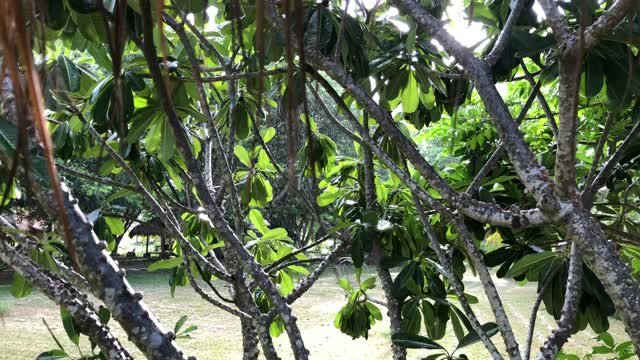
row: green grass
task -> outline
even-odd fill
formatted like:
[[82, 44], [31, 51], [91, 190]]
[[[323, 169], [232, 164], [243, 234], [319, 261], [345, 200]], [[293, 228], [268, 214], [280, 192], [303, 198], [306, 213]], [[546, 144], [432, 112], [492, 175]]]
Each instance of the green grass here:
[[[182, 315], [189, 315], [187, 325], [197, 325], [199, 329], [192, 334], [192, 339], [181, 339], [177, 342], [187, 354], [196, 356], [200, 359], [240, 359], [242, 349], [239, 322], [236, 318], [206, 303], [188, 287], [177, 289], [175, 298], [171, 298], [166, 274], [137, 272], [127, 275], [133, 286], [144, 293], [144, 301], [161, 321], [164, 328], [168, 331]], [[295, 303], [294, 307], [306, 344], [315, 359], [390, 359], [388, 340], [388, 321], [386, 317], [371, 329], [369, 340], [359, 339], [353, 340], [333, 327], [334, 316], [344, 303], [344, 297], [337, 283], [334, 271], [330, 270], [309, 292]], [[42, 322], [44, 318], [54, 333], [70, 353], [77, 354], [75, 347], [67, 340], [59, 316], [59, 310], [43, 294], [35, 293], [24, 299], [13, 299], [9, 293], [9, 285], [0, 285], [0, 359], [33, 359], [40, 353], [56, 347]], [[495, 280], [518, 339], [522, 344], [525, 338], [531, 305], [535, 298], [535, 287], [531, 285], [520, 287], [511, 281]], [[494, 320], [488, 303], [483, 299], [479, 282], [474, 278], [467, 278], [466, 291], [480, 297], [480, 302], [475, 308], [482, 322]], [[588, 330], [572, 337], [566, 349], [571, 352], [585, 354], [595, 344], [592, 331]], [[539, 313], [534, 343], [534, 349], [540, 346], [555, 324], [542, 308]], [[487, 359], [488, 355], [480, 343], [465, 350], [470, 359]], [[284, 358], [292, 358], [286, 336], [275, 339], [276, 347]], [[136, 359], [143, 358], [133, 345], [127, 342], [123, 331], [114, 323], [110, 323]], [[612, 321], [611, 332], [617, 340], [627, 339], [620, 322]], [[452, 350], [457, 342], [452, 334], [448, 334], [441, 342]], [[429, 352], [416, 350], [410, 352], [410, 359], [416, 359], [426, 356]], [[81, 343], [82, 352], [89, 353], [88, 342], [85, 337]], [[503, 343], [497, 334], [493, 339], [498, 347]], [[374, 296], [381, 298], [378, 288]]]

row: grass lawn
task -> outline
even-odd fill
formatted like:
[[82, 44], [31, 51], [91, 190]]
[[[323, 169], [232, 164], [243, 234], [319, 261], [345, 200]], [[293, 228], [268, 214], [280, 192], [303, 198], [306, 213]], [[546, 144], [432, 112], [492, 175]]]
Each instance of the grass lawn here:
[[[192, 334], [192, 338], [178, 340], [179, 344], [187, 354], [196, 356], [200, 359], [241, 359], [242, 349], [239, 321], [233, 316], [206, 303], [189, 287], [177, 288], [175, 298], [171, 298], [166, 274], [138, 272], [127, 275], [135, 289], [144, 292], [144, 300], [168, 331], [182, 315], [188, 315], [187, 325], [197, 325], [199, 329]], [[391, 359], [388, 343], [389, 330], [387, 317], [373, 327], [368, 340], [360, 339], [354, 340], [338, 331], [333, 325], [334, 316], [344, 303], [343, 293], [337, 284], [335, 273], [331, 268], [309, 292], [294, 304], [294, 313], [298, 318], [305, 342], [314, 359]], [[60, 320], [59, 310], [41, 294], [35, 293], [25, 299], [13, 299], [9, 292], [9, 285], [0, 285], [0, 359], [34, 359], [40, 353], [57, 347], [43, 324], [42, 319], [46, 320], [54, 333], [70, 353], [80, 354], [67, 339]], [[514, 282], [497, 279], [496, 282], [520, 345], [525, 341], [531, 305], [535, 298], [535, 285], [517, 286]], [[482, 322], [492, 321], [493, 317], [488, 304], [483, 298], [481, 285], [476, 278], [469, 278], [465, 281], [468, 292], [479, 297], [480, 303], [475, 308]], [[572, 337], [566, 347], [567, 351], [579, 354], [587, 353], [596, 342], [590, 338], [596, 335], [589, 329]], [[542, 307], [538, 318], [534, 343], [534, 349], [540, 346], [556, 324]], [[489, 359], [482, 345], [478, 343], [464, 350], [470, 359]], [[612, 325], [610, 331], [618, 342], [628, 339], [620, 321], [611, 320]], [[113, 320], [110, 324], [115, 332], [131, 351], [136, 359], [143, 358], [127, 340], [123, 332]], [[292, 358], [285, 335], [275, 340], [276, 346], [283, 358]], [[457, 342], [452, 334], [447, 336], [440, 342], [453, 349]], [[418, 359], [428, 355], [429, 351], [411, 350], [410, 359]], [[88, 354], [88, 342], [85, 337], [81, 342], [81, 350]], [[503, 345], [497, 334], [493, 339], [497, 346]]]

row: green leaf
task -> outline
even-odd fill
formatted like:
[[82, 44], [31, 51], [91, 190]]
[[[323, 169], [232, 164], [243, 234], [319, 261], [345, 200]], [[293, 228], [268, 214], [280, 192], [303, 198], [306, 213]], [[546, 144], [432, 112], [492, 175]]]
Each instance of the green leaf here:
[[[480, 337], [477, 332], [473, 331], [468, 334], [462, 339], [460, 341], [456, 349], [459, 349], [473, 344], [480, 341]], [[497, 333], [498, 333], [499, 329], [497, 324], [492, 322], [483, 324], [480, 328], [488, 337], [491, 337]]]
[[269, 229], [263, 233], [262, 240], [289, 240], [288, 233], [286, 229], [282, 228], [277, 228], [273, 229]]
[[57, 59], [59, 74], [63, 77], [68, 90], [71, 92], [75, 92], [80, 90], [80, 82], [81, 76], [80, 72], [78, 68], [72, 61], [62, 54], [60, 54]]
[[105, 307], [104, 306], [100, 306], [100, 307], [97, 314], [99, 319], [101, 323], [105, 325], [109, 322], [111, 315], [110, 311]]
[[60, 313], [65, 331], [68, 337], [74, 344], [78, 345], [80, 338], [80, 334], [78, 330], [78, 327], [75, 321], [67, 309], [62, 306], [60, 308]]
[[291, 265], [287, 266], [287, 269], [291, 270], [304, 275], [308, 275], [311, 273], [307, 269], [301, 266], [297, 265]]
[[137, 143], [142, 137], [149, 128], [150, 125], [155, 118], [159, 114], [160, 108], [156, 106], [150, 106], [140, 109], [136, 110], [129, 120], [130, 125], [127, 136], [127, 141], [130, 143]]
[[265, 221], [260, 211], [256, 209], [251, 209], [249, 212], [249, 218], [252, 224], [259, 232], [263, 234], [267, 233], [269, 230]]
[[279, 271], [278, 274], [280, 282], [279, 283], [280, 287], [279, 289], [280, 293], [284, 296], [286, 296], [292, 292], [294, 288], [294, 284], [292, 279], [290, 275], [285, 271]]
[[276, 131], [274, 127], [270, 127], [265, 130], [261, 130], [264, 143], [266, 144], [267, 143], [276, 135]]
[[155, 262], [148, 267], [147, 270], [151, 272], [164, 269], [171, 269], [177, 267], [181, 264], [183, 260], [182, 257], [173, 257], [173, 258], [161, 260]]
[[315, 202], [321, 207], [327, 206], [333, 203], [340, 196], [345, 192], [341, 189], [334, 187], [330, 186], [325, 189], [325, 191], [318, 196]]
[[161, 141], [157, 153], [158, 158], [163, 162], [169, 162], [173, 156], [175, 151], [175, 143], [176, 139], [170, 125], [168, 124], [168, 120], [164, 120], [161, 125]]
[[69, 357], [66, 353], [65, 351], [58, 349], [53, 349], [55, 350], [50, 350], [42, 353], [37, 356], [35, 360], [54, 360], [65, 359], [69, 359]]
[[249, 168], [251, 168], [251, 159], [249, 154], [247, 150], [241, 145], [236, 145], [234, 148], [234, 153], [239, 160], [242, 164]]
[[348, 292], [352, 291], [353, 289], [350, 283], [347, 279], [343, 278], [340, 278], [339, 281], [339, 286], [343, 289]]
[[419, 103], [418, 86], [413, 72], [410, 72], [409, 75], [407, 85], [402, 93], [402, 97], [401, 101], [404, 113], [412, 113], [416, 111], [418, 107]]
[[612, 347], [613, 347], [615, 343], [612, 336], [607, 332], [604, 332], [598, 335], [598, 336], [600, 340], [604, 342], [607, 346]]
[[371, 277], [361, 283], [360, 288], [364, 291], [371, 289], [373, 289], [375, 286], [376, 279], [375, 277]]
[[594, 54], [589, 54], [586, 59], [584, 65], [584, 93], [586, 97], [592, 97], [597, 95], [602, 90], [604, 83], [604, 78], [603, 65], [600, 57]]
[[113, 217], [104, 217], [105, 222], [106, 222], [110, 229], [112, 234], [116, 236], [119, 235], [123, 234], [125, 231], [125, 227], [123, 222], [122, 219]]
[[186, 322], [188, 318], [188, 316], [187, 315], [183, 315], [175, 324], [174, 329], [174, 334], [178, 334], [179, 332], [182, 327]]
[[28, 281], [21, 275], [18, 273], [14, 273], [11, 287], [10, 291], [13, 296], [17, 298], [23, 298], [27, 296], [31, 293], [32, 289], [32, 284]]
[[539, 253], [531, 254], [525, 256], [516, 262], [509, 270], [505, 276], [512, 277], [516, 277], [524, 273], [530, 269], [535, 266], [539, 266], [557, 256], [557, 254], [551, 251], [544, 251]]
[[392, 335], [392, 340], [393, 344], [403, 347], [407, 348], [416, 349], [421, 349], [436, 350], [436, 349], [445, 350], [442, 346], [426, 337], [422, 336], [405, 333], [397, 333]]

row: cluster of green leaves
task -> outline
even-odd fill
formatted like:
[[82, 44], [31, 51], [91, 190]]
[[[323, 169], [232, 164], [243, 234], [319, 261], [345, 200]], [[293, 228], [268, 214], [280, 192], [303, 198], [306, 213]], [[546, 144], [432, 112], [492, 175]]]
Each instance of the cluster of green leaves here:
[[[488, 265], [492, 265], [504, 259], [518, 259], [514, 261], [510, 260], [505, 261], [497, 275], [514, 278], [519, 281], [536, 281], [540, 290], [547, 284], [543, 297], [546, 311], [556, 319], [560, 319], [564, 300], [568, 275], [569, 261], [568, 257], [564, 254], [552, 251], [544, 251], [536, 252], [534, 247], [530, 247], [526, 250], [516, 247], [503, 247], [495, 251], [487, 254], [486, 260]], [[581, 283], [583, 294], [580, 301], [573, 333], [583, 330], [589, 325], [595, 333], [599, 334], [609, 330], [609, 323], [608, 318], [616, 312], [612, 301], [600, 281], [590, 269], [585, 265], [583, 270], [584, 274]], [[532, 252], [522, 256], [527, 250]]]
[[[459, 339], [459, 343], [453, 351], [448, 351], [445, 347], [429, 338], [422, 336], [413, 334], [403, 333], [393, 334], [392, 339], [393, 343], [406, 348], [415, 349], [435, 350], [436, 352], [424, 357], [425, 360], [436, 360], [440, 359], [453, 360], [468, 360], [467, 355], [460, 353], [456, 355], [457, 352], [463, 348], [476, 343], [480, 341], [480, 336], [474, 330], [470, 330], [470, 332]], [[495, 335], [499, 330], [497, 324], [493, 323], [487, 323], [481, 326], [482, 331], [489, 337]]]
[[367, 297], [367, 291], [375, 287], [376, 277], [371, 277], [361, 282], [361, 268], [356, 270], [356, 279], [358, 287], [354, 288], [347, 279], [341, 278], [339, 281], [340, 286], [346, 293], [347, 303], [340, 310], [335, 317], [334, 324], [340, 331], [352, 337], [353, 339], [363, 337], [368, 340], [369, 331], [376, 321], [382, 320], [382, 315], [378, 307], [373, 304]]
[[[599, 342], [603, 344], [601, 345], [593, 346], [591, 353], [587, 354], [582, 357], [583, 360], [591, 360], [603, 357], [611, 357], [618, 360], [623, 360], [630, 359], [637, 355], [635, 352], [633, 344], [631, 341], [627, 341], [619, 343], [616, 343], [612, 336], [607, 332], [603, 332], [594, 338]], [[580, 360], [581, 358], [577, 355], [560, 352], [557, 358], [559, 360]]]

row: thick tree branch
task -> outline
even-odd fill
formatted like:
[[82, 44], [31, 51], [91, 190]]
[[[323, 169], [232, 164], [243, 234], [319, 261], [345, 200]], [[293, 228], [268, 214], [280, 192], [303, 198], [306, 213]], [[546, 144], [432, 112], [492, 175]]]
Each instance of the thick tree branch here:
[[556, 4], [555, 0], [538, 0], [553, 31], [553, 33], [558, 43], [561, 44], [571, 36], [572, 32], [564, 18], [560, 13]]
[[[422, 29], [433, 36], [465, 69], [474, 82], [476, 88], [490, 115], [518, 175], [528, 190], [536, 198], [542, 210], [557, 218], [564, 216], [569, 209], [564, 209], [555, 193], [553, 184], [549, 181], [549, 177], [545, 168], [540, 165], [532, 151], [525, 141], [502, 98], [494, 85], [489, 66], [484, 62], [476, 58], [473, 54], [442, 28], [438, 21], [413, 0], [396, 0], [395, 2], [401, 10], [410, 15]], [[385, 120], [376, 118], [381, 124]], [[407, 158], [413, 163], [412, 158]]]
[[577, 138], [579, 95], [580, 78], [583, 52], [582, 47], [574, 44], [582, 42], [567, 39], [565, 48], [560, 48], [558, 53], [559, 73], [559, 82], [558, 86], [559, 98], [559, 119], [558, 134], [556, 138], [557, 144], [555, 167], [555, 180], [560, 198], [564, 200], [571, 200], [575, 198], [577, 192], [576, 175], [576, 160]]
[[[475, 194], [488, 174], [496, 168], [505, 151], [504, 145], [500, 144], [496, 150], [482, 167], [469, 186], [466, 191], [467, 194], [471, 195]], [[532, 90], [516, 119], [516, 123], [520, 124], [526, 116], [532, 104], [535, 97], [539, 95], [542, 82], [541, 80], [536, 83], [532, 84]]]
[[590, 26], [585, 30], [584, 39], [585, 49], [591, 49], [604, 37], [612, 31], [620, 22], [623, 18], [633, 13], [628, 11], [634, 8], [636, 9], [640, 7], [640, 1], [636, 0], [618, 0], [606, 11]]
[[77, 324], [80, 331], [91, 339], [100, 349], [105, 357], [110, 360], [133, 359], [115, 336], [111, 333], [110, 329], [101, 322], [84, 294], [67, 282], [53, 274], [49, 273], [26, 257], [20, 254], [12, 247], [0, 239], [0, 259], [38, 288], [51, 300], [67, 309]]
[[[392, 120], [388, 118], [388, 114], [384, 113], [341, 68], [331, 65], [332, 73], [342, 80], [357, 92], [356, 98], [367, 102], [381, 118], [375, 117], [381, 125], [381, 119], [389, 128], [393, 139], [418, 171], [443, 197], [446, 201], [466, 215], [478, 221], [495, 225], [514, 227], [524, 227], [541, 225], [549, 222], [548, 218], [538, 209], [515, 212], [504, 210], [494, 204], [485, 203], [473, 199], [467, 195], [458, 193], [443, 179], [437, 173], [405, 136], [400, 131]], [[386, 156], [376, 143], [372, 141], [350, 136], [354, 140], [360, 142], [369, 147], [385, 164], [391, 170], [403, 179], [408, 186], [411, 182], [424, 202], [424, 190], [417, 190], [421, 187], [407, 174], [390, 160], [383, 160]], [[361, 125], [344, 102], [340, 96], [326, 80], [316, 72], [312, 72], [315, 78], [323, 87], [333, 99], [337, 106], [344, 111], [350, 123], [360, 132]], [[350, 133], [334, 117], [330, 110], [324, 105], [323, 109], [330, 119], [345, 133]], [[320, 105], [324, 103], [321, 98], [316, 97]]]

